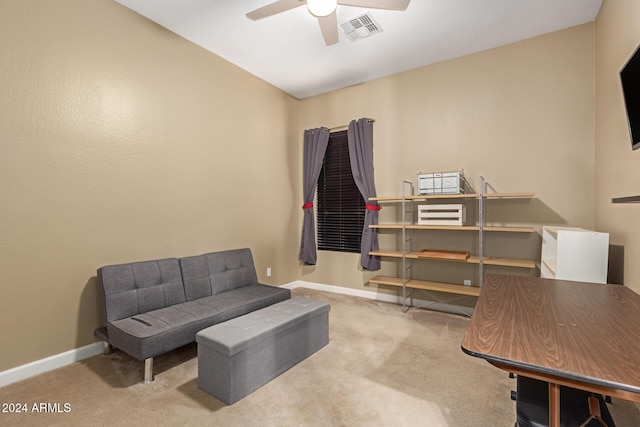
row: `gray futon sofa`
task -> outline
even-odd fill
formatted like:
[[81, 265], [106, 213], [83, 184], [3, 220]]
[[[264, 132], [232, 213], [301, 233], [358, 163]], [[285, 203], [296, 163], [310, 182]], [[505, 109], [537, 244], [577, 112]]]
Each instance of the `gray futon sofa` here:
[[98, 268], [98, 282], [103, 306], [104, 326], [95, 330], [95, 335], [105, 342], [105, 353], [115, 347], [145, 363], [144, 381], [150, 383], [153, 379], [153, 357], [193, 342], [197, 332], [208, 327], [291, 298], [290, 290], [258, 283], [255, 267], [250, 249], [246, 248], [180, 258], [171, 258], [106, 266]]

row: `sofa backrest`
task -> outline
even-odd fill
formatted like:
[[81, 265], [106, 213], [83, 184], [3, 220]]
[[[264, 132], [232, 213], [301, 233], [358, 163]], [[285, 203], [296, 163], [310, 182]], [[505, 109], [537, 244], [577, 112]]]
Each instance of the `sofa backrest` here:
[[178, 259], [174, 258], [106, 266], [98, 268], [98, 281], [104, 307], [105, 325], [116, 320], [185, 302], [185, 293]]
[[184, 282], [185, 294], [187, 301], [217, 294], [229, 290], [258, 283], [255, 267], [250, 249], [246, 248], [204, 254], [198, 256], [184, 257], [179, 260]]

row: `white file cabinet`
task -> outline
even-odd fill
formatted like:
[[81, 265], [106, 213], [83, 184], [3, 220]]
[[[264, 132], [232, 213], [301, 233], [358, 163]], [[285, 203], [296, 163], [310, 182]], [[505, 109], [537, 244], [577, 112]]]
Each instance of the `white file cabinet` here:
[[546, 278], [601, 283], [606, 283], [607, 275], [609, 244], [609, 234], [577, 228], [565, 227], [553, 227], [545, 226], [543, 228], [541, 262], [541, 277]]

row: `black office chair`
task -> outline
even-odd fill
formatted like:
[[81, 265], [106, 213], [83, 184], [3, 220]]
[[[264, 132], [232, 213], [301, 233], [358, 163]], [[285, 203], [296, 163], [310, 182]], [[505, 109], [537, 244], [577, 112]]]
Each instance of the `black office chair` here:
[[[604, 396], [568, 387], [560, 386], [560, 427], [611, 427], [615, 426], [603, 397]], [[517, 390], [515, 394], [517, 419], [515, 427], [547, 427], [549, 423], [549, 405], [548, 382], [517, 376]]]

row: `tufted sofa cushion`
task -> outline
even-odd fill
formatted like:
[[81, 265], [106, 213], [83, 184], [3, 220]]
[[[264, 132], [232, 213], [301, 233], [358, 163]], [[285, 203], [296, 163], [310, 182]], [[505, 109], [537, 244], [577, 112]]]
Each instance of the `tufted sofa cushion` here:
[[186, 257], [179, 260], [184, 282], [186, 300], [191, 301], [201, 298], [218, 294], [230, 290], [258, 283], [255, 267], [250, 249], [246, 248], [205, 254], [197, 256]]
[[118, 320], [181, 303], [186, 301], [179, 263], [176, 258], [157, 260], [107, 266], [98, 269], [98, 279], [100, 292], [104, 302], [104, 309], [105, 324]]
[[214, 295], [141, 314], [113, 322], [108, 325], [108, 334], [110, 342], [117, 348], [126, 349], [127, 353], [140, 360], [158, 355], [178, 347], [195, 341], [195, 337], [197, 332], [212, 325], [240, 316], [290, 298], [290, 290], [259, 284], [242, 287]]

